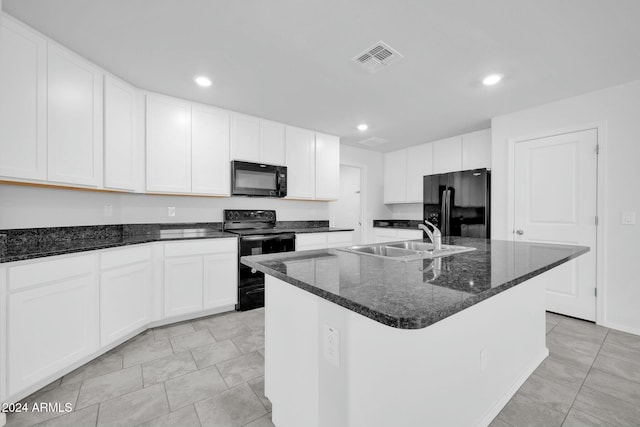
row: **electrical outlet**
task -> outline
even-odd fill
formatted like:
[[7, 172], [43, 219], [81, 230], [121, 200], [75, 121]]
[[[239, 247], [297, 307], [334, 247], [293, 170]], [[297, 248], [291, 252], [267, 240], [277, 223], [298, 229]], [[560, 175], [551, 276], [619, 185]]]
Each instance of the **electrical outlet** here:
[[105, 204], [104, 207], [104, 217], [112, 217], [113, 215], [113, 206], [110, 204]]
[[635, 225], [636, 221], [636, 212], [632, 211], [623, 211], [622, 214], [622, 224], [625, 225]]
[[168, 216], [171, 217], [175, 217], [176, 215], [176, 208], [172, 206], [171, 206], [167, 208], [168, 210]]
[[324, 356], [326, 360], [327, 360], [336, 367], [340, 367], [340, 339], [338, 330], [337, 330], [324, 324], [323, 328], [324, 344]]

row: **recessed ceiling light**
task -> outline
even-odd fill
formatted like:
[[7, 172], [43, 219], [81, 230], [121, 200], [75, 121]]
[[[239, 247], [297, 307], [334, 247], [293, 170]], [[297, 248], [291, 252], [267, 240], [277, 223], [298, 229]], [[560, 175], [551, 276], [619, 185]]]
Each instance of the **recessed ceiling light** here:
[[204, 76], [196, 76], [194, 79], [194, 80], [198, 85], [203, 87], [207, 87], [211, 86], [212, 82], [210, 79]]
[[359, 124], [357, 127], [358, 130], [361, 131], [366, 131], [368, 129], [368, 125], [366, 124]]
[[497, 84], [502, 78], [503, 76], [500, 74], [493, 74], [486, 76], [483, 80], [483, 84], [489, 86]]

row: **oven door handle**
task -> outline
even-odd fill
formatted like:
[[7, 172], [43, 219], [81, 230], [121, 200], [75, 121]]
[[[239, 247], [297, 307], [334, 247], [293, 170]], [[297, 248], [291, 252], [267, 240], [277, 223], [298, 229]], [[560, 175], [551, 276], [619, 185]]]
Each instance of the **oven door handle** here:
[[295, 239], [295, 235], [293, 234], [276, 234], [274, 235], [268, 235], [246, 236], [242, 236], [241, 239], [243, 241], [263, 241], [279, 239]]
[[253, 294], [258, 293], [263, 293], [265, 289], [266, 288], [262, 287], [260, 288], [259, 288], [246, 292], [245, 295]]

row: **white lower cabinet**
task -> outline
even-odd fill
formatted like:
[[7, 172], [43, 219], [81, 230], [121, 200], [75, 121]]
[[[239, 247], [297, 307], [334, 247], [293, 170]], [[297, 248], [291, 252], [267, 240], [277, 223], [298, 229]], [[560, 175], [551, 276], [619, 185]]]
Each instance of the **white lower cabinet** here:
[[164, 273], [164, 317], [172, 317], [202, 310], [236, 304], [237, 300], [237, 238], [224, 239], [204, 240], [194, 242], [177, 242], [165, 244]]
[[95, 352], [98, 348], [98, 305], [95, 254], [54, 260], [29, 263], [7, 269], [9, 278], [7, 347], [8, 353], [8, 395], [12, 394], [39, 383], [68, 366]]
[[203, 307], [205, 309], [234, 305], [237, 303], [237, 276], [238, 272], [237, 263], [237, 251], [227, 252], [209, 255], [205, 256], [203, 260], [204, 270]]
[[296, 251], [312, 250], [342, 247], [351, 245], [353, 241], [353, 234], [350, 230], [345, 232], [310, 233], [304, 233], [296, 234]]
[[151, 246], [146, 246], [109, 251], [101, 254], [100, 291], [100, 345], [103, 347], [112, 343], [149, 323], [151, 314], [152, 288], [152, 271]]
[[98, 355], [151, 324], [170, 322], [175, 316], [192, 317], [232, 309], [237, 301], [237, 238], [229, 238], [144, 244], [45, 259], [4, 264], [0, 266], [0, 352], [0, 401], [18, 401], [48, 382], [67, 373], [78, 364]]

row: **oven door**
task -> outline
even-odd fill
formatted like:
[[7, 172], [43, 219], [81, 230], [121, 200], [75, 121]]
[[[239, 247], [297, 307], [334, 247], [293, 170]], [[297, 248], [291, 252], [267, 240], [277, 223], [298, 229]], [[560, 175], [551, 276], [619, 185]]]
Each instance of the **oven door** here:
[[237, 161], [233, 161], [231, 169], [232, 195], [271, 197], [282, 197], [286, 196], [286, 168], [278, 166]]
[[[262, 235], [243, 236], [240, 240], [240, 245], [239, 256], [245, 256], [295, 251], [295, 234], [288, 234]], [[238, 303], [237, 310], [243, 311], [264, 306], [264, 274], [258, 271], [252, 272], [252, 268], [239, 263]]]

